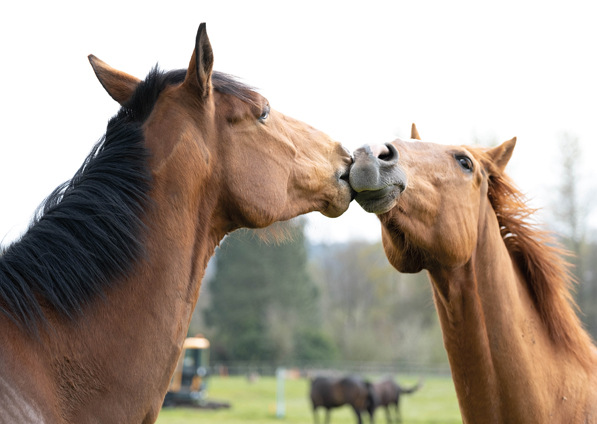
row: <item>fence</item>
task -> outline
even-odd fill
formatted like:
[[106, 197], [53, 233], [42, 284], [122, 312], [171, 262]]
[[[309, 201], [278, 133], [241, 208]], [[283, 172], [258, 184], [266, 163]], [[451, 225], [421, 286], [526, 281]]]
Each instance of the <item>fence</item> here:
[[233, 362], [220, 362], [212, 365], [210, 370], [212, 375], [251, 375], [274, 376], [277, 368], [284, 367], [296, 375], [304, 376], [321, 375], [344, 375], [348, 374], [367, 375], [385, 375], [408, 374], [435, 376], [450, 376], [449, 364], [437, 364], [417, 362], [383, 362], [337, 361], [310, 363], [306, 362], [288, 363], [262, 362], [245, 362], [235, 361]]

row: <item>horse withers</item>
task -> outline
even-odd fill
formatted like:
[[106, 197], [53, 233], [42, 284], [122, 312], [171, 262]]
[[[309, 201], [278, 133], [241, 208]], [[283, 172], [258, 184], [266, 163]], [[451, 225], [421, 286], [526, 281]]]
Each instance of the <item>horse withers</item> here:
[[33, 224], [20, 240], [9, 246], [0, 258], [0, 422], [17, 423], [150, 423], [155, 421], [177, 363], [208, 260], [222, 237], [240, 227], [258, 228], [314, 210], [337, 218], [348, 208], [352, 194], [347, 178], [352, 159], [342, 145], [310, 126], [274, 110], [263, 96], [228, 75], [213, 71], [214, 56], [204, 24], [200, 25], [188, 68], [169, 72], [153, 69], [144, 80], [115, 69], [93, 56], [88, 56], [94, 71], [105, 91], [122, 107], [108, 123], [106, 133], [71, 181], [57, 188], [42, 206]]
[[357, 194], [356, 199], [366, 211], [378, 214], [382, 227], [383, 246], [390, 262], [399, 272], [417, 272], [426, 268], [430, 279], [462, 416], [464, 423], [539, 423], [584, 424], [597, 422], [597, 350], [577, 317], [570, 289], [572, 278], [563, 250], [552, 235], [538, 227], [524, 196], [504, 172], [516, 145], [515, 138], [495, 147], [443, 145], [419, 141], [419, 135], [413, 124], [411, 140], [398, 140], [382, 145], [365, 146], [355, 151], [355, 163], [350, 174], [350, 181]]

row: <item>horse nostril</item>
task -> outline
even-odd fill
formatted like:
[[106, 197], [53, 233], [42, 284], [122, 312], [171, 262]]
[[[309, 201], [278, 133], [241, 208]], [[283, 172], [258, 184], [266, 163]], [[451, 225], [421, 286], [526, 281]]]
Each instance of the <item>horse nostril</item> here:
[[381, 161], [385, 162], [388, 164], [393, 164], [397, 162], [399, 158], [399, 154], [395, 146], [389, 143], [382, 147], [385, 149], [380, 149], [379, 153], [376, 157]]
[[388, 150], [388, 151], [383, 153], [378, 156], [378, 159], [385, 161], [386, 161], [392, 158], [392, 152]]
[[397, 149], [392, 144], [388, 143], [387, 144], [371, 145], [368, 152], [371, 157], [377, 160], [380, 166], [393, 165], [397, 163], [399, 155]]

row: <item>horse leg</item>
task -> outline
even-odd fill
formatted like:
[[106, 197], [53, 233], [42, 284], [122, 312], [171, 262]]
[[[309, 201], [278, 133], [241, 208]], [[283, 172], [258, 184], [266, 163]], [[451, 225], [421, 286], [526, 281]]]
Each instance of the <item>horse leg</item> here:
[[362, 419], [360, 410], [359, 410], [355, 407], [353, 407], [354, 410], [357, 416], [358, 424], [362, 424]]
[[317, 411], [317, 407], [315, 406], [313, 406], [313, 412], [314, 420], [314, 424], [319, 424], [319, 421]]
[[390, 424], [392, 423], [391, 415], [390, 412], [389, 405], [386, 405], [385, 408], [387, 423]]
[[398, 399], [395, 404], [396, 416], [396, 421], [399, 423], [403, 422], [402, 421], [402, 417], [401, 415], [399, 406], [400, 400]]
[[327, 408], [326, 411], [325, 424], [329, 424], [330, 420], [330, 408]]

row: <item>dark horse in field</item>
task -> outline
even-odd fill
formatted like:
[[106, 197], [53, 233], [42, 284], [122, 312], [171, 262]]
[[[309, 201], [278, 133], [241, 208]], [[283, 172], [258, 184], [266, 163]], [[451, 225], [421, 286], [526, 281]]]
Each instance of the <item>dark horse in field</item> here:
[[315, 423], [319, 422], [317, 411], [317, 407], [324, 407], [326, 411], [325, 423], [328, 424], [330, 420], [330, 410], [347, 404], [352, 407], [357, 417], [358, 423], [362, 423], [361, 412], [367, 411], [370, 417], [370, 421], [373, 422], [373, 414], [376, 403], [375, 394], [370, 383], [356, 377], [333, 378], [327, 377], [318, 377], [311, 381], [310, 399], [311, 398]]
[[0, 259], [0, 423], [154, 423], [178, 359], [207, 263], [222, 237], [240, 227], [258, 228], [314, 210], [334, 218], [345, 212], [351, 200], [351, 190], [345, 178], [352, 159], [340, 144], [318, 130], [273, 110], [265, 98], [225, 74], [212, 72], [214, 55], [203, 23], [199, 28], [188, 69], [166, 72], [153, 69], [143, 81], [89, 57], [100, 83], [122, 107], [108, 123], [106, 133], [71, 180], [51, 193], [24, 237], [9, 246]]
[[404, 388], [394, 381], [393, 377], [388, 377], [380, 381], [373, 383], [371, 388], [374, 393], [374, 397], [376, 401], [375, 408], [384, 406], [388, 423], [392, 422], [390, 410], [390, 406], [394, 404], [395, 410], [395, 417], [397, 422], [401, 422], [400, 405], [400, 399], [401, 395], [414, 393], [422, 387], [422, 380], [414, 386], [409, 388]]

